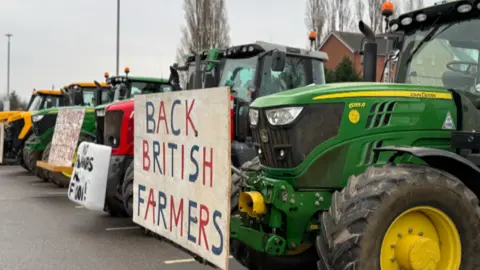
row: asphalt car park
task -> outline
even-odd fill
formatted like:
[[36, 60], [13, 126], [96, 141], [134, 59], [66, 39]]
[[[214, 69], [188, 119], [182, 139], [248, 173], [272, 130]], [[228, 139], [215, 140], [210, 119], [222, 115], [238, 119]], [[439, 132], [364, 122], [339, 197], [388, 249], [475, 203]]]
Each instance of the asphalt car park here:
[[[129, 218], [114, 218], [103, 213], [90, 211], [75, 204], [68, 199], [66, 194], [67, 190], [58, 188], [52, 184], [44, 182], [18, 166], [0, 166], [0, 226], [2, 233], [0, 237], [0, 269], [56, 269], [104, 269], [158, 269], [175, 270], [186, 269], [190, 270], [213, 269], [195, 261], [187, 254], [168, 243], [145, 234], [143, 229], [135, 224]], [[230, 258], [230, 269], [237, 270], [246, 269]]]

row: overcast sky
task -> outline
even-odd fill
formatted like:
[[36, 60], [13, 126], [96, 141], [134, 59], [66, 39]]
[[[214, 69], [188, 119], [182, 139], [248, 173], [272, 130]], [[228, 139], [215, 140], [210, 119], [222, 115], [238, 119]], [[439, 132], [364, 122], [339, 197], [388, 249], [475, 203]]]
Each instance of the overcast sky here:
[[[12, 33], [11, 50], [11, 73], [10, 88], [21, 94], [23, 98], [28, 98], [33, 88], [39, 89], [52, 87], [59, 88], [66, 84], [76, 81], [102, 80], [105, 70], [114, 76], [116, 67], [116, 0], [84, 0], [80, 1], [62, 0], [0, 0], [0, 94], [6, 93], [7, 63], [7, 38], [3, 34]], [[120, 73], [127, 65], [132, 75], [144, 76], [169, 77], [169, 67], [175, 60], [176, 48], [179, 43], [181, 26], [184, 22], [184, 17], [181, 0], [121, 0], [120, 43]], [[226, 0], [232, 45], [252, 42], [260, 40], [300, 47], [305, 47], [307, 43], [307, 30], [304, 24], [305, 0]], [[428, 4], [435, 0], [426, 0]]]

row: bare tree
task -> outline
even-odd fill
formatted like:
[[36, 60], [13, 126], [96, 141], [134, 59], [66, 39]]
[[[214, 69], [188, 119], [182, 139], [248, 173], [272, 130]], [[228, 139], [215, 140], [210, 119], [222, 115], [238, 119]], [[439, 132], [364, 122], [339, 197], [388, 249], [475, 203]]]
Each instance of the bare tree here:
[[365, 8], [365, 0], [356, 0], [355, 7], [355, 13], [357, 21], [364, 20]]
[[[185, 14], [185, 21], [186, 25], [182, 27], [182, 35], [179, 48], [177, 50], [177, 62], [183, 63], [183, 56], [190, 53], [194, 53], [213, 48], [223, 48], [229, 45], [230, 41], [230, 37], [229, 35], [230, 29], [227, 16], [226, 8], [224, 0], [184, 0], [183, 6]], [[186, 78], [186, 74], [180, 74], [180, 82], [183, 88], [185, 86]]]
[[308, 30], [317, 32], [317, 36], [315, 42], [316, 46], [319, 46], [323, 39], [326, 33], [325, 28], [327, 20], [327, 15], [328, 5], [327, 1], [319, 0], [308, 0], [306, 5], [305, 24]]

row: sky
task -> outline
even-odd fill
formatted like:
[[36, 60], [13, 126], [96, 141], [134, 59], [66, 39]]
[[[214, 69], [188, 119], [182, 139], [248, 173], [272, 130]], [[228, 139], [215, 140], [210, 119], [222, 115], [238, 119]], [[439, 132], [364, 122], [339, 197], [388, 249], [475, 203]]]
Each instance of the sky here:
[[[7, 87], [7, 38], [4, 34], [11, 33], [10, 89], [20, 94], [22, 98], [28, 99], [33, 89], [50, 89], [54, 86], [57, 89], [72, 82], [102, 80], [104, 72], [108, 72], [113, 76], [116, 72], [116, 42], [117, 0], [84, 0], [80, 1], [50, 0], [0, 0], [0, 95], [5, 95]], [[176, 50], [180, 40], [181, 27], [184, 23], [183, 0], [121, 0], [120, 25], [120, 75], [127, 65], [132, 76], [148, 76], [169, 78], [169, 66], [175, 62]], [[259, 40], [292, 46], [306, 48], [308, 33], [304, 23], [306, 0], [226, 0], [230, 29], [231, 45], [247, 44]], [[435, 0], [425, 0], [425, 4], [431, 4]]]

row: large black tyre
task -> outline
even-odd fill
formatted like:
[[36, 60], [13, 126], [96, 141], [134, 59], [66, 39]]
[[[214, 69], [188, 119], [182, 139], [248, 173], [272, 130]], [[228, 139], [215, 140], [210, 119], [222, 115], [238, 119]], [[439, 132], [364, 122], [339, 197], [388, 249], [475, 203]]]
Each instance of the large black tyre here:
[[30, 148], [26, 147], [27, 144], [35, 139], [35, 135], [33, 134], [31, 134], [27, 139], [21, 152], [21, 164], [27, 171], [32, 172], [31, 161], [30, 163], [29, 157], [32, 152], [32, 151]]
[[317, 238], [317, 249], [320, 254], [325, 254], [332, 269], [380, 270], [380, 250], [384, 236], [392, 222], [403, 212], [418, 206], [429, 206], [443, 211], [453, 222], [457, 228], [461, 243], [461, 269], [480, 269], [480, 259], [477, 255], [480, 251], [479, 201], [476, 195], [457, 178], [445, 172], [424, 165], [406, 164], [400, 164], [396, 166], [388, 165], [378, 168], [370, 167], [362, 175], [350, 177], [348, 184], [342, 191], [333, 193], [331, 208], [321, 216], [322, 233]]
[[[301, 253], [296, 255], [280, 256], [272, 256], [268, 254], [258, 252], [247, 247], [239, 241], [231, 238], [231, 247], [230, 252], [235, 259], [243, 266], [250, 270], [262, 270], [273, 269], [277, 270], [298, 269], [307, 270], [314, 269], [316, 270], [316, 263], [318, 259], [314, 245]], [[235, 215], [239, 213], [238, 208], [238, 203], [239, 195], [244, 180], [237, 174], [233, 172], [232, 176], [231, 199], [231, 216]], [[256, 172], [260, 171], [260, 161], [258, 157], [255, 157], [254, 159], [243, 164], [240, 169], [245, 173]]]
[[[42, 179], [46, 182], [52, 182], [50, 174], [51, 172], [48, 170], [42, 168], [38, 168], [37, 166], [37, 176]], [[46, 161], [48, 161], [48, 159], [51, 147], [51, 143], [52, 142], [48, 143], [41, 155], [41, 160]]]
[[132, 217], [133, 213], [133, 192], [134, 170], [134, 161], [132, 161], [127, 168], [125, 174], [124, 179], [122, 185], [122, 194], [124, 207], [128, 216], [128, 217]]

